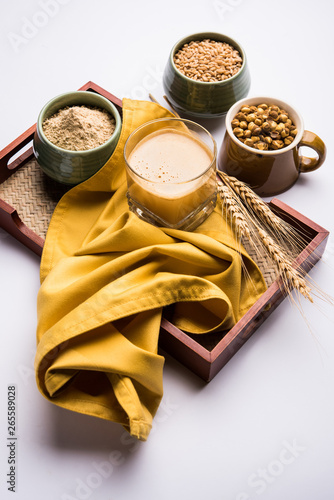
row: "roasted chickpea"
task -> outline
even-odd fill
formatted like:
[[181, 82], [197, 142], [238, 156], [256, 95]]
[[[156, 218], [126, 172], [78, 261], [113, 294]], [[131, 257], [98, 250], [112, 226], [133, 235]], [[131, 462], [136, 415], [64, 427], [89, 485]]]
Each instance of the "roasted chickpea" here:
[[239, 111], [231, 122], [233, 132], [238, 139], [246, 145], [261, 151], [274, 150], [281, 149], [291, 144], [294, 140], [298, 132], [296, 127], [293, 123], [287, 111], [271, 103], [261, 103], [256, 106], [254, 105], [250, 106], [244, 105]]

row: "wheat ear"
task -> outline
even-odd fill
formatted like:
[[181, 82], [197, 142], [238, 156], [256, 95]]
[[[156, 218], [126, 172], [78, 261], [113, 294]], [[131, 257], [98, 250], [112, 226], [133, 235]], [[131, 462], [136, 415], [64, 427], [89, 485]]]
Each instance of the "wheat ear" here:
[[265, 229], [271, 233], [271, 235], [278, 239], [282, 245], [288, 249], [299, 253], [307, 244], [305, 240], [296, 229], [276, 215], [262, 199], [248, 186], [234, 177], [228, 176], [225, 172], [218, 171], [219, 177], [225, 185], [229, 187], [242, 201], [246, 207], [249, 207], [250, 211], [259, 222], [260, 226], [265, 225]]
[[[268, 229], [279, 238], [280, 233], [286, 229], [282, 225], [281, 219], [274, 214], [261, 198], [260, 198], [248, 187], [242, 182], [219, 171], [219, 177], [222, 182], [218, 182], [218, 188], [226, 213], [230, 215], [238, 237], [245, 235], [254, 248], [258, 250], [258, 242], [260, 244], [277, 267], [278, 272], [281, 277], [285, 289], [288, 291], [289, 287], [296, 288], [299, 293], [312, 302], [311, 289], [307, 284], [302, 272], [293, 267], [291, 258], [285, 251], [285, 246], [280, 245], [268, 234]], [[283, 239], [290, 243], [289, 237], [296, 236], [287, 229]]]
[[300, 272], [292, 266], [290, 261], [281, 249], [267, 233], [263, 230], [259, 228], [258, 232], [261, 240], [263, 244], [267, 250], [270, 256], [275, 262], [285, 283], [286, 288], [289, 283], [293, 286], [292, 287], [297, 289], [304, 297], [313, 302], [310, 292], [311, 292], [311, 288], [307, 284], [304, 278]]
[[239, 239], [243, 236], [250, 238], [251, 234], [249, 226], [247, 219], [240, 206], [233, 195], [233, 193], [227, 186], [219, 184], [218, 186], [218, 190], [222, 202], [223, 210], [225, 210], [227, 220], [229, 218], [234, 228], [237, 238]]
[[270, 210], [265, 202], [250, 188], [244, 183], [238, 180], [234, 177], [229, 176], [223, 172], [217, 171], [224, 184], [229, 186], [241, 199], [247, 206], [251, 208], [256, 215], [261, 217], [266, 222], [272, 226], [275, 226], [276, 228], [280, 228], [282, 223], [281, 219], [277, 216]]

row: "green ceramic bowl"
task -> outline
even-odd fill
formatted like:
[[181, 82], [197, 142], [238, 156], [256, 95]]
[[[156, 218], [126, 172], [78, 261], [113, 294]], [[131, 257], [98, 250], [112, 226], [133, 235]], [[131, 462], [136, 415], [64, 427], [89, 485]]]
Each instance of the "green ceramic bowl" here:
[[[71, 185], [75, 185], [89, 178], [103, 166], [112, 154], [118, 141], [121, 129], [121, 119], [118, 111], [114, 105], [107, 99], [100, 95], [89, 91], [75, 91], [62, 94], [52, 99], [44, 106], [39, 115], [33, 141], [33, 148], [35, 156], [42, 170], [51, 178], [61, 183]], [[83, 105], [96, 107], [104, 109], [110, 113], [115, 119], [115, 130], [112, 136], [103, 144], [93, 149], [81, 151], [71, 151], [60, 148], [48, 140], [43, 132], [42, 125], [45, 119], [51, 116], [60, 109], [68, 106]]]
[[[203, 118], [212, 118], [223, 116], [235, 102], [247, 96], [250, 86], [250, 76], [245, 52], [238, 42], [223, 34], [211, 32], [204, 32], [190, 35], [183, 38], [176, 43], [172, 49], [163, 76], [163, 85], [166, 95], [173, 106], [177, 111], [182, 112], [194, 117]], [[173, 60], [176, 52], [186, 43], [197, 40], [200, 41], [207, 38], [228, 43], [238, 50], [243, 60], [243, 64], [239, 71], [235, 75], [228, 79], [220, 82], [203, 82], [194, 80], [182, 74], [176, 67]]]

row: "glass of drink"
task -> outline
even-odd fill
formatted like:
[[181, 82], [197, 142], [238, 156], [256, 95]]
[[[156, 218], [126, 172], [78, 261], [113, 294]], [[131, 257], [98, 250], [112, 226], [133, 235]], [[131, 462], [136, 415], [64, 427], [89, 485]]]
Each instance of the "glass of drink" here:
[[163, 118], [148, 122], [139, 127], [129, 136], [124, 149], [128, 189], [127, 193], [129, 208], [141, 218], [154, 225], [190, 231], [194, 229], [205, 220], [215, 207], [217, 198], [216, 181], [216, 163], [217, 149], [215, 141], [209, 132], [198, 124], [191, 121], [179, 118]]

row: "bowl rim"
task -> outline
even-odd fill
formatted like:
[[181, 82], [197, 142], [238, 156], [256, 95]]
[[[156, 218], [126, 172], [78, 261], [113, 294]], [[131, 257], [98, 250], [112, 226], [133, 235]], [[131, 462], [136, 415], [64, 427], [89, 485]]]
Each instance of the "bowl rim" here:
[[[45, 118], [45, 114], [51, 105], [59, 99], [74, 96], [87, 95], [89, 91], [82, 91], [79, 90], [75, 91], [69, 91], [58, 95], [49, 100], [42, 108], [39, 113], [36, 126], [36, 131], [47, 145], [63, 156], [63, 155], [74, 156], [82, 155], [87, 156], [90, 154], [106, 149], [115, 139], [120, 133], [122, 120], [117, 109], [113, 103], [103, 96], [94, 92], [89, 93], [98, 101], [105, 104], [109, 108], [110, 112], [115, 120], [115, 129], [109, 139], [106, 140], [103, 144], [87, 150], [69, 150], [58, 146], [51, 142], [45, 135], [43, 131], [43, 123]], [[72, 106], [69, 104], [62, 105], [52, 114], [54, 114], [61, 109], [67, 106]], [[71, 105], [81, 105], [77, 103]], [[85, 103], [81, 104], [85, 106]]]
[[[199, 33], [190, 34], [181, 38], [175, 43], [170, 52], [169, 59], [172, 67], [179, 76], [189, 82], [192, 82], [201, 86], [207, 86], [211, 85], [218, 86], [223, 86], [229, 83], [234, 81], [238, 76], [240, 76], [245, 69], [246, 68], [247, 60], [246, 54], [242, 46], [239, 42], [228, 35], [223, 34], [225, 33], [213, 32], [197, 32]], [[177, 51], [185, 44], [191, 41], [202, 40], [206, 38], [209, 38], [216, 41], [220, 41], [228, 43], [236, 49], [238, 50], [242, 58], [242, 65], [238, 72], [234, 75], [230, 77], [225, 80], [213, 82], [204, 82], [199, 80], [195, 80], [183, 74], [175, 65], [174, 60], [174, 56]]]
[[[297, 146], [301, 140], [304, 133], [304, 124], [302, 116], [298, 110], [288, 102], [278, 98], [263, 96], [248, 96], [238, 101], [231, 106], [228, 111], [225, 118], [226, 133], [236, 145], [254, 154], [262, 156], [274, 156], [286, 153]], [[255, 105], [256, 101], [258, 103], [273, 103], [286, 110], [289, 114], [293, 115], [293, 118], [298, 131], [295, 138], [291, 144], [278, 150], [259, 150], [246, 145], [239, 140], [233, 133], [231, 122], [233, 118], [244, 105]]]

